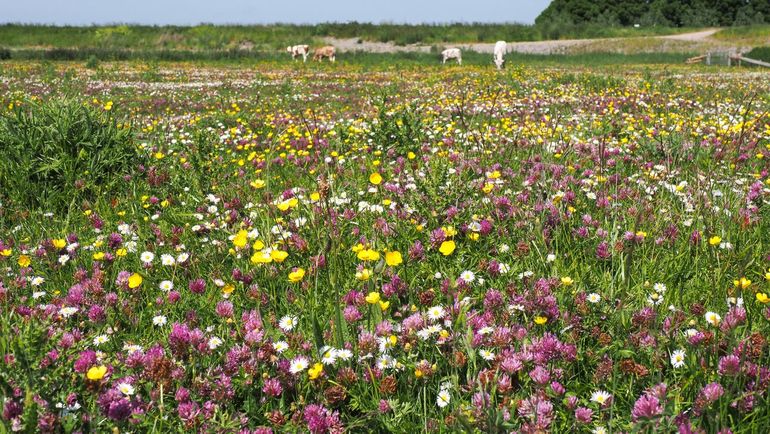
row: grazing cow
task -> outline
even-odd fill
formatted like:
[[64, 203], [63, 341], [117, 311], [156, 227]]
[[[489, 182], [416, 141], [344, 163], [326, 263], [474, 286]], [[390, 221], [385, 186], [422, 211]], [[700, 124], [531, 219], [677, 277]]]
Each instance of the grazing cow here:
[[504, 41], [497, 41], [494, 47], [493, 56], [493, 60], [498, 70], [502, 69], [505, 61], [504, 56], [507, 50], [507, 43]]
[[287, 51], [292, 55], [292, 59], [296, 61], [296, 57], [301, 55], [303, 59], [303, 62], [306, 62], [307, 57], [309, 53], [309, 45], [295, 45], [287, 47]]
[[318, 48], [314, 51], [313, 60], [322, 61], [323, 58], [328, 58], [331, 62], [335, 62], [336, 50], [334, 46], [323, 46], [325, 47]]
[[459, 65], [463, 64], [462, 63], [462, 59], [461, 50], [458, 48], [449, 48], [442, 51], [442, 64], [445, 64], [447, 60], [456, 59]]

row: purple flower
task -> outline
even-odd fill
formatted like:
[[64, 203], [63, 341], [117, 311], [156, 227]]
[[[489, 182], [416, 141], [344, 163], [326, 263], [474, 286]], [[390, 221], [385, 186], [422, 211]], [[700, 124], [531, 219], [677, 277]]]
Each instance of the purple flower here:
[[589, 408], [585, 407], [578, 407], [575, 411], [575, 417], [578, 422], [585, 424], [587, 424], [591, 422], [593, 414], [593, 410]]
[[645, 394], [636, 401], [632, 410], [632, 420], [637, 421], [640, 419], [651, 419], [662, 414], [663, 413], [663, 409], [658, 398], [650, 394]]
[[721, 358], [718, 363], [718, 371], [720, 375], [724, 375], [731, 376], [736, 375], [740, 370], [740, 360], [737, 356], [733, 355], [729, 355]]
[[192, 292], [196, 294], [201, 294], [205, 292], [205, 281], [201, 278], [190, 281], [188, 285], [188, 289]]
[[701, 391], [701, 395], [708, 403], [712, 403], [718, 400], [724, 393], [724, 389], [718, 382], [713, 382], [706, 385]]

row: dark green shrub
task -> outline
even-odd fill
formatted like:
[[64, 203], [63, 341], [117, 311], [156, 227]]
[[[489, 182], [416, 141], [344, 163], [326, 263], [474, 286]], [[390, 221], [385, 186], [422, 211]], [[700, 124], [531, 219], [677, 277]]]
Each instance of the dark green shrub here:
[[745, 54], [746, 57], [767, 62], [770, 62], [770, 46], [763, 46], [761, 47], [756, 47], [752, 49], [752, 50]]
[[65, 214], [81, 201], [86, 200], [92, 201], [102, 195], [108, 195], [124, 182], [122, 176], [133, 172], [141, 160], [139, 152], [132, 142], [130, 128], [120, 128], [110, 112], [100, 107], [86, 106], [74, 100], [30, 101], [0, 113], [0, 200], [5, 208], [19, 211], [28, 210], [50, 211]]

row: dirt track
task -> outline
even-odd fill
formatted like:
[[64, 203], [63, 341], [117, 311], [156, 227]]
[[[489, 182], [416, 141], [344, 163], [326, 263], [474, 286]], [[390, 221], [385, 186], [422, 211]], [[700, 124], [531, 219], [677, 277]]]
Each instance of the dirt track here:
[[[735, 51], [736, 47], [723, 46], [715, 43], [711, 36], [720, 29], [708, 29], [702, 31], [662, 36], [653, 36], [633, 38], [574, 39], [525, 42], [513, 42], [507, 44], [507, 51], [530, 54], [558, 54], [584, 50], [599, 51], [603, 46], [608, 51], [617, 51], [616, 47], [630, 40], [650, 42], [653, 46], [657, 44], [663, 47], [667, 46], [667, 41], [681, 45], [689, 45], [698, 46], [704, 44], [712, 44], [726, 51]], [[341, 52], [348, 52], [359, 51], [381, 53], [412, 52], [430, 52], [431, 47], [427, 45], [416, 44], [401, 46], [391, 43], [364, 41], [355, 38], [341, 39], [328, 37], [324, 39], [326, 43], [333, 45]], [[485, 53], [493, 53], [494, 42], [487, 43], [455, 44], [445, 44], [458, 47], [464, 50], [470, 50]]]

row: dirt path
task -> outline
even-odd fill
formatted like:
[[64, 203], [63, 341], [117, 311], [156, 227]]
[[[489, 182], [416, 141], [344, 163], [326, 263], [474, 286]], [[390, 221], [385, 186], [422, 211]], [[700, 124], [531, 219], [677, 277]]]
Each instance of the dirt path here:
[[[714, 42], [711, 37], [720, 29], [712, 28], [701, 31], [661, 36], [652, 36], [633, 38], [610, 38], [553, 40], [526, 42], [512, 42], [507, 44], [507, 51], [528, 54], [560, 54], [588, 49], [594, 51], [593, 47], [605, 47], [609, 51], [614, 51], [612, 48], [631, 40], [639, 40], [653, 42], [660, 41], [664, 47], [666, 41], [675, 41], [682, 44], [705, 44]], [[430, 45], [415, 44], [400, 46], [390, 42], [379, 42], [365, 41], [355, 38], [340, 39], [328, 37], [323, 39], [327, 44], [334, 45], [340, 52], [353, 52], [358, 51], [378, 53], [415, 52], [430, 52]], [[442, 44], [448, 46], [453, 46], [466, 50], [470, 50], [482, 53], [492, 53], [494, 48], [494, 42], [487, 43], [476, 43]]]

